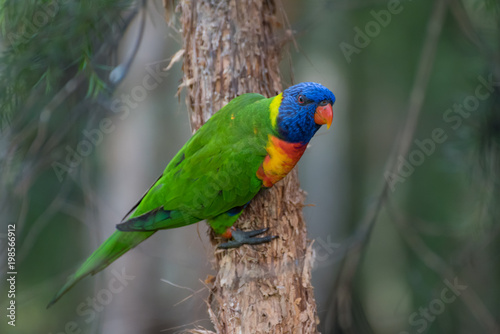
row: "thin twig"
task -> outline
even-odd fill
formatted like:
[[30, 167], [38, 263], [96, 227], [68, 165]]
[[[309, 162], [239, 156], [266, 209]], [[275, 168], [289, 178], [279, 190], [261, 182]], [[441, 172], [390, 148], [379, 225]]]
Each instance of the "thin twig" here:
[[[196, 320], [190, 323], [182, 325], [172, 327], [160, 330], [160, 332], [163, 332], [177, 330], [190, 326], [196, 325], [198, 323], [204, 321], [210, 321], [210, 319], [206, 318], [204, 319], [202, 319]], [[210, 333], [214, 333], [212, 332], [207, 332]]]
[[193, 293], [197, 293], [196, 292], [195, 290], [188, 287], [181, 286], [162, 278], [161, 281], [162, 281], [173, 286], [178, 288], [185, 289]]
[[[413, 228], [411, 223], [407, 222], [405, 218], [401, 214], [391, 207], [388, 211], [389, 216], [395, 223], [407, 243], [414, 252], [423, 262], [429, 268], [444, 279], [450, 279], [457, 276], [453, 269], [448, 265], [446, 261], [428, 247], [419, 235], [415, 228]], [[495, 320], [495, 319], [474, 290], [469, 287], [466, 290], [462, 291], [461, 298], [465, 305], [478, 321], [478, 322], [484, 326], [488, 333], [499, 333], [500, 329]]]
[[172, 305], [175, 306], [173, 307], [177, 306], [186, 301], [197, 294], [201, 292], [206, 290], [206, 288], [204, 287], [196, 291], [190, 295], [186, 297], [178, 302]]

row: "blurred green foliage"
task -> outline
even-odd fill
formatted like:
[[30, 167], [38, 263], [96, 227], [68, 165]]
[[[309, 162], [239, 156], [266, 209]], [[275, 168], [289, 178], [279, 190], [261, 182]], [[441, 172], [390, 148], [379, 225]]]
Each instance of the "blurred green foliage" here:
[[4, 117], [11, 118], [13, 113], [23, 108], [30, 95], [49, 96], [61, 88], [61, 84], [70, 76], [80, 72], [84, 73], [88, 80], [88, 95], [95, 98], [103, 89], [105, 85], [95, 69], [101, 64], [96, 63], [100, 46], [109, 41], [112, 30], [118, 28], [117, 23], [122, 20], [122, 14], [130, 4], [130, 0], [75, 1], [57, 0], [33, 0], [27, 1], [1, 0], [0, 5], [0, 28], [5, 46], [0, 58], [1, 69], [0, 76], [0, 86], [9, 88], [0, 97], [0, 106]]

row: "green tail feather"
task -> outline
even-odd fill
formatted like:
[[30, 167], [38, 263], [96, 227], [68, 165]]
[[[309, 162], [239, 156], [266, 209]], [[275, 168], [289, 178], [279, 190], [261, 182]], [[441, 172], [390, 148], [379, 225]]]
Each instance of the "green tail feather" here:
[[149, 237], [155, 232], [125, 232], [115, 231], [81, 266], [74, 274], [69, 277], [67, 282], [59, 291], [46, 307], [48, 308], [56, 302], [70, 289], [78, 282], [90, 274], [93, 275], [101, 271], [125, 253]]

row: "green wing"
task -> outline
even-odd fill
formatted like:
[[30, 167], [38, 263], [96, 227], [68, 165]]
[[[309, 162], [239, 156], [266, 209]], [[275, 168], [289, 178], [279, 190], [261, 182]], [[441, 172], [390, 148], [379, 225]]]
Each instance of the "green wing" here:
[[[153, 230], [177, 227], [217, 216], [235, 207], [242, 206], [249, 202], [261, 188], [261, 181], [256, 177], [256, 173], [266, 154], [267, 137], [270, 132], [269, 109], [270, 100], [258, 94], [245, 94], [233, 100], [216, 114], [189, 140], [168, 165], [163, 174], [147, 193], [134, 213], [134, 217], [144, 215], [132, 222], [125, 221], [118, 229], [137, 230]], [[154, 210], [178, 218], [162, 219], [157, 217], [159, 213], [147, 213]], [[155, 216], [153, 224], [151, 215]]]

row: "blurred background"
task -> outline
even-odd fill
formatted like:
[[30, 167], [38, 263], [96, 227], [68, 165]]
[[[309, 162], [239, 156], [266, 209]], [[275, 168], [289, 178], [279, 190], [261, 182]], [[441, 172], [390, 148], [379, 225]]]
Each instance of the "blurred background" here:
[[[294, 35], [283, 52], [282, 72], [284, 87], [303, 81], [321, 82], [336, 94], [333, 128], [320, 130], [298, 166], [302, 188], [308, 193], [304, 212], [316, 257], [313, 275], [321, 333], [341, 333], [342, 307], [337, 280], [347, 253], [358, 241], [359, 229], [372, 208], [380, 202], [380, 209], [367, 240], [360, 266], [350, 282], [352, 333], [498, 333], [500, 312], [499, 220], [500, 216], [500, 4], [495, 0], [417, 1], [278, 0], [283, 23], [277, 38]], [[85, 279], [49, 310], [44, 309], [55, 292], [94, 249], [111, 234], [115, 226], [155, 180], [191, 134], [183, 92], [177, 93], [182, 76], [181, 61], [174, 62], [182, 43], [175, 4], [169, 3], [167, 14], [160, 0], [139, 1], [109, 0], [83, 2], [71, 0], [0, 0], [0, 131], [0, 235], [1, 333], [177, 333], [196, 327], [212, 329], [206, 310], [206, 276], [214, 274], [206, 223], [158, 233], [96, 276]], [[15, 225], [16, 327], [9, 326], [8, 240], [9, 225]], [[404, 142], [405, 119], [414, 112], [414, 135]], [[409, 145], [406, 155], [397, 155], [400, 143]], [[391, 161], [398, 161], [400, 170], [390, 169]], [[388, 185], [386, 195], [382, 194], [384, 182]]]

